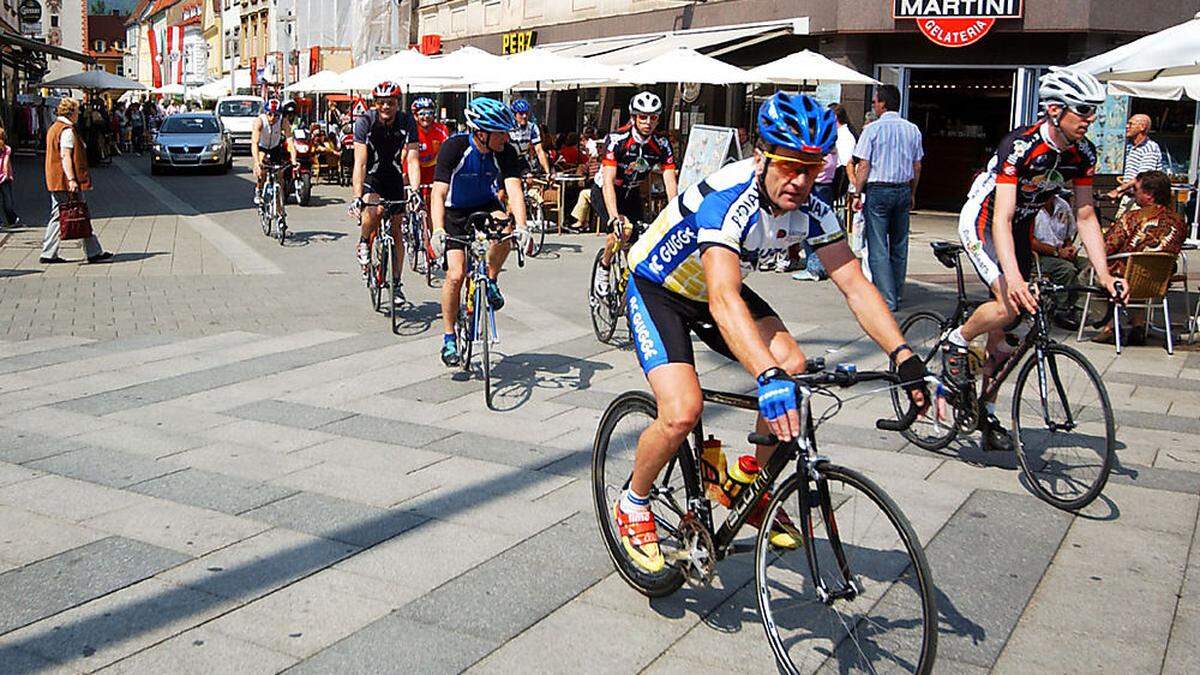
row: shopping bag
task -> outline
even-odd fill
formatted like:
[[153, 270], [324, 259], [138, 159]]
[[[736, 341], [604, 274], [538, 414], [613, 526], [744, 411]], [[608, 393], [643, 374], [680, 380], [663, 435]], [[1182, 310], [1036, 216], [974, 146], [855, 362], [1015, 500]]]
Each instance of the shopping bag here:
[[59, 205], [60, 235], [60, 240], [74, 240], [90, 238], [93, 234], [89, 210], [87, 204], [81, 199], [71, 199]]

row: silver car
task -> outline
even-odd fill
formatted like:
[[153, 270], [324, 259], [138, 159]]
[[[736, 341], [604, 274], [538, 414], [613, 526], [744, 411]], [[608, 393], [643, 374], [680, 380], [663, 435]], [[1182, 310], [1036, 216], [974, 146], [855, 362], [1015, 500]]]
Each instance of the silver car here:
[[209, 112], [172, 114], [164, 119], [154, 139], [151, 157], [151, 173], [157, 175], [167, 168], [210, 168], [226, 174], [232, 164], [232, 147], [227, 134], [217, 117]]

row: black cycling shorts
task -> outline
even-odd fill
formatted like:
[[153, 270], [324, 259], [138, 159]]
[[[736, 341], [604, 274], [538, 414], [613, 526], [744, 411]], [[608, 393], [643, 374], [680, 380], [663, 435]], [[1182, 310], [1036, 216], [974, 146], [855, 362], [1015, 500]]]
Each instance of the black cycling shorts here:
[[[732, 360], [737, 360], [720, 332], [707, 303], [689, 299], [672, 292], [653, 282], [631, 275], [626, 294], [627, 312], [635, 350], [644, 373], [649, 374], [655, 367], [668, 363], [686, 363], [695, 366], [693, 344], [689, 333], [693, 333], [714, 351]], [[755, 320], [778, 315], [765, 300], [743, 283], [741, 290], [741, 296]]]
[[368, 204], [375, 199], [368, 195], [377, 195], [379, 199], [396, 202], [387, 206], [385, 216], [394, 217], [405, 213], [405, 194], [404, 185], [400, 182], [392, 180], [382, 181], [368, 175], [363, 184], [363, 201]]
[[503, 207], [498, 200], [488, 204], [467, 208], [445, 208], [445, 230], [449, 238], [446, 241], [446, 250], [465, 250], [467, 244], [450, 238], [468, 239], [473, 233], [468, 220], [473, 213], [484, 212], [504, 211]]
[[[990, 288], [1003, 275], [993, 236], [995, 198], [980, 201], [970, 200], [959, 214], [959, 235], [965, 251], [980, 279]], [[1034, 266], [1034, 256], [1032, 241], [1035, 218], [1031, 217], [1021, 222], [1012, 222], [1012, 232], [1015, 255], [1021, 275], [1028, 281]]]
[[279, 165], [286, 164], [290, 164], [290, 154], [284, 145], [282, 144], [273, 148], [266, 148], [259, 146], [258, 148], [264, 162]]
[[[617, 207], [620, 213], [632, 222], [640, 222], [644, 220], [643, 202], [638, 189], [628, 190], [616, 186]], [[591, 206], [597, 215], [601, 230], [604, 231], [610, 218], [603, 195], [603, 190], [593, 182], [591, 189]]]

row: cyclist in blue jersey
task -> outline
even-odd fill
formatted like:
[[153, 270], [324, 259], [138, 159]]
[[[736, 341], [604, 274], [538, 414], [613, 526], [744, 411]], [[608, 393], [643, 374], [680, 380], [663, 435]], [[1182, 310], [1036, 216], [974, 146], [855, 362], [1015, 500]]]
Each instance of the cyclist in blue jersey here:
[[[515, 123], [512, 113], [501, 101], [478, 96], [470, 101], [464, 114], [469, 132], [454, 135], [444, 142], [439, 150], [430, 199], [430, 214], [433, 231], [431, 242], [438, 256], [445, 252], [447, 268], [441, 295], [442, 313], [445, 331], [441, 358], [446, 365], [452, 367], [459, 364], [458, 346], [455, 339], [454, 322], [458, 312], [462, 285], [466, 277], [464, 244], [446, 237], [465, 238], [470, 235], [469, 216], [477, 212], [491, 212], [501, 219], [507, 216], [498, 194], [502, 188], [510, 197], [508, 201], [518, 231], [525, 232], [526, 218], [521, 181], [522, 166], [508, 135]], [[496, 281], [511, 248], [506, 240], [491, 247], [488, 257], [488, 300], [497, 311], [505, 302]]]
[[521, 99], [515, 99], [511, 105], [515, 121], [514, 128], [509, 132], [510, 142], [516, 149], [520, 158], [528, 170], [535, 168], [531, 160], [536, 159], [544, 174], [549, 175], [550, 171], [550, 163], [544, 148], [543, 142], [538, 125], [531, 120], [531, 108], [527, 100]]
[[[653, 574], [665, 566], [648, 500], [654, 480], [701, 418], [702, 396], [689, 333], [694, 333], [714, 350], [741, 363], [758, 380], [759, 429], [787, 441], [800, 435], [796, 389], [788, 374], [804, 372], [805, 356], [775, 311], [743, 282], [743, 258], [752, 258], [760, 251], [785, 248], [791, 236], [806, 237], [866, 333], [897, 363], [909, 397], [919, 408], [927, 405], [924, 362], [905, 345], [899, 327], [877, 289], [865, 278], [830, 205], [810, 193], [825, 156], [836, 144], [836, 117], [810, 97], [779, 92], [763, 103], [758, 112], [759, 141], [753, 158], [730, 164], [679, 194], [631, 248], [627, 311], [637, 355], [658, 403], [658, 416], [639, 438], [630, 486], [613, 506], [625, 549], [636, 565]], [[771, 544], [785, 549], [799, 546], [799, 536], [785, 516], [771, 524]], [[749, 523], [761, 527], [765, 500], [753, 510]], [[757, 459], [764, 464], [775, 448], [759, 446]]]

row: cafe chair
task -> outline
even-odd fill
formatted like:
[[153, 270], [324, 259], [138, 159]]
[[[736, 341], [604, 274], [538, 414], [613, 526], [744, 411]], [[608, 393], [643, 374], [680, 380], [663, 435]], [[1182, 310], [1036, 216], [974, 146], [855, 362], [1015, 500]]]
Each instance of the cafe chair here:
[[[1128, 290], [1128, 299], [1124, 308], [1139, 308], [1147, 310], [1146, 323], [1148, 327], [1153, 326], [1153, 314], [1159, 307], [1163, 310], [1167, 353], [1173, 355], [1173, 335], [1171, 325], [1168, 298], [1168, 290], [1174, 275], [1177, 255], [1164, 252], [1136, 252], [1115, 254], [1107, 258], [1110, 264], [1114, 261], [1123, 259], [1127, 261], [1123, 279]], [[1113, 309], [1114, 342], [1118, 355], [1122, 352], [1122, 333], [1115, 303]], [[1086, 294], [1077, 340], [1082, 341], [1092, 294]], [[1088, 285], [1095, 284], [1095, 269], [1090, 271]]]

